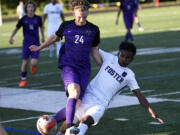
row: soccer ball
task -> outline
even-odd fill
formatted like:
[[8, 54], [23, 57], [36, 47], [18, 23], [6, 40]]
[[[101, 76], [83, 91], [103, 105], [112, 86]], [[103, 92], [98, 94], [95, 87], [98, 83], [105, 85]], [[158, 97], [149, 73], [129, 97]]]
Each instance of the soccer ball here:
[[41, 115], [37, 121], [37, 130], [43, 135], [49, 135], [53, 133], [57, 130], [57, 123], [53, 116], [46, 115], [42, 115], [42, 117]]

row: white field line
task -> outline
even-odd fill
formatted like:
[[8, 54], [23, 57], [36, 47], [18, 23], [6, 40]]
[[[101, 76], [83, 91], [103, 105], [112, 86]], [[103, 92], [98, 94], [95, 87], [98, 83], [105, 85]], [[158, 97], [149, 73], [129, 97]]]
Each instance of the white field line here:
[[[156, 90], [141, 90], [141, 93], [147, 93], [155, 91]], [[128, 92], [126, 93], [122, 94], [124, 95], [129, 95], [134, 93], [132, 92]]]
[[[156, 47], [158, 48], [149, 48], [139, 49], [137, 50], [137, 54], [135, 55], [152, 55], [157, 54], [168, 53], [179, 52], [180, 51], [180, 47], [168, 48], [162, 48]], [[117, 49], [116, 51], [113, 51], [112, 54], [117, 54], [118, 53]]]
[[124, 121], [128, 121], [128, 119], [124, 118], [117, 118], [113, 120]]
[[[137, 63], [133, 63], [130, 65], [134, 66], [132, 65], [138, 65], [150, 63], [158, 63], [162, 62], [175, 61], [179, 59], [180, 59], [179, 57], [175, 58], [167, 59], [162, 59], [149, 61]], [[51, 75], [56, 74], [58, 73], [56, 72], [51, 72], [49, 73], [44, 73], [33, 75], [36, 77], [42, 77]], [[21, 77], [10, 77], [12, 78], [3, 79], [5, 80], [1, 82], [4, 83], [2, 82], [6, 83], [8, 81], [18, 79]], [[97, 67], [93, 67], [92, 70], [97, 70], [101, 67], [95, 66]], [[47, 62], [42, 63], [44, 64]], [[49, 63], [51, 63], [50, 61]]]
[[18, 119], [8, 120], [4, 121], [0, 121], [0, 124], [6, 123], [10, 123], [19, 121], [30, 120], [39, 118], [41, 116], [37, 116], [35, 117], [24, 118]]
[[59, 84], [52, 84], [50, 85], [41, 86], [33, 87], [31, 88], [33, 89], [46, 88], [51, 87], [61, 87], [63, 85]]
[[167, 62], [174, 61], [178, 61], [176, 60], [180, 59], [179, 57], [176, 57], [176, 58], [162, 59], [154, 60], [143, 62], [138, 62], [140, 63], [136, 62], [135, 62], [130, 65], [139, 65], [146, 64], [151, 63], [149, 64], [154, 63]]
[[165, 96], [171, 95], [180, 94], [180, 91], [176, 92], [173, 92], [160, 94], [152, 95], [151, 95], [147, 97], [152, 97]]
[[[20, 64], [16, 64], [4, 66], [1, 66], [0, 69], [6, 69], [10, 68], [19, 67], [21, 66], [21, 62]], [[57, 62], [57, 59], [56, 61], [54, 60], [50, 61], [39, 62], [38, 65], [48, 64]]]
[[[32, 75], [35, 77], [42, 77], [51, 75], [58, 74], [58, 72], [51, 72], [47, 73], [43, 73]], [[16, 79], [19, 79], [21, 77], [14, 77], [10, 78], [4, 79], [4, 81], [8, 81]]]
[[[158, 48], [150, 48], [138, 49], [137, 51], [137, 55], [142, 55], [157, 54], [164, 53], [179, 52], [180, 50], [180, 48], [160, 48], [156, 47]], [[20, 66], [20, 64], [15, 64], [13, 65], [1, 66], [0, 69], [4, 69], [16, 67]], [[39, 62], [40, 65], [43, 64], [53, 63], [57, 61], [56, 59], [56, 61], [52, 60], [54, 61], [49, 61]], [[114, 52], [110, 52], [113, 54], [117, 54], [118, 51], [112, 51]], [[17, 51], [14, 51], [15, 54]], [[17, 50], [16, 48], [15, 50]], [[5, 53], [5, 50], [4, 51]]]
[[147, 124], [154, 125], [161, 125], [161, 123], [159, 122], [150, 122]]

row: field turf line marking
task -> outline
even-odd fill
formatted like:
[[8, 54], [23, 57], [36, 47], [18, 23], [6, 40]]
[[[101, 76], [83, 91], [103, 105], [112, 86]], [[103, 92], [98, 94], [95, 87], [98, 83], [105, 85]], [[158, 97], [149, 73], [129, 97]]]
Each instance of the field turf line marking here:
[[37, 116], [35, 117], [24, 118], [18, 119], [8, 120], [4, 121], [0, 121], [0, 124], [6, 123], [10, 123], [20, 121], [30, 120], [39, 118], [41, 116]]

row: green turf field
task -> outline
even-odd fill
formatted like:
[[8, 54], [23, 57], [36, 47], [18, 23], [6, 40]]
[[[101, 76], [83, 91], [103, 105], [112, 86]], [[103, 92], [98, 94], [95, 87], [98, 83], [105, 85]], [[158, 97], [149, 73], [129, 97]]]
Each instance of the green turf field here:
[[[165, 125], [148, 124], [151, 122], [157, 122], [153, 119], [152, 119], [145, 109], [138, 105], [120, 107], [107, 110], [104, 116], [98, 125], [89, 129], [86, 135], [116, 135], [114, 134], [123, 135], [180, 135], [180, 82], [180, 7], [168, 7], [139, 10], [139, 16], [141, 23], [145, 30], [144, 32], [139, 32], [135, 23], [134, 25], [133, 34], [138, 51], [137, 55], [130, 67], [135, 73], [145, 97], [152, 97], [165, 99], [169, 99], [164, 102], [155, 103], [151, 104], [154, 109], [161, 117], [165, 121]], [[21, 29], [14, 38], [15, 42], [14, 45], [9, 45], [8, 41], [11, 33], [15, 27], [16, 22], [4, 23], [0, 28], [0, 90], [3, 90], [3, 87], [12, 88], [18, 88], [18, 84], [20, 80], [21, 54], [22, 33]], [[57, 58], [51, 59], [48, 56], [49, 52], [45, 50], [41, 52], [41, 56], [39, 62], [37, 74], [33, 75], [29, 73], [27, 77], [28, 84], [26, 88], [30, 90], [39, 89], [37, 90], [60, 91], [64, 91], [62, 82], [60, 77], [61, 73], [57, 66]], [[122, 13], [117, 27], [115, 21], [117, 13], [112, 11], [112, 13], [94, 14], [90, 14], [88, 20], [99, 26], [101, 33], [101, 42], [100, 47], [106, 51], [111, 52], [116, 51], [120, 42], [123, 41], [126, 31], [122, 19]], [[9, 135], [16, 135], [37, 134], [36, 123], [37, 118], [33, 118], [28, 120], [17, 120], [20, 119], [36, 117], [46, 113], [44, 112], [7, 108], [1, 107], [0, 110], [0, 120], [3, 126], [7, 128]], [[92, 60], [92, 77], [97, 73], [98, 68]], [[124, 95], [133, 96], [127, 89], [122, 94]], [[120, 118], [128, 119], [127, 121], [117, 120], [114, 120]], [[48, 100], [48, 96], [47, 98], [44, 100]], [[9, 120], [15, 120], [13, 121], [7, 121]]]

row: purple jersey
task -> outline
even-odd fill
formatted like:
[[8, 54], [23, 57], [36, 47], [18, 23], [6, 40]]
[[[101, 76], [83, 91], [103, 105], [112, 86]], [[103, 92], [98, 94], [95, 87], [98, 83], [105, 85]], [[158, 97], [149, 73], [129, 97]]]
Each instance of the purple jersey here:
[[75, 20], [69, 20], [71, 21], [66, 21], [61, 24], [57, 32], [56, 31], [56, 35], [62, 39], [64, 35], [65, 39], [65, 42], [63, 46], [60, 51], [59, 67], [61, 68], [64, 66], [71, 66], [76, 68], [85, 70], [90, 71], [90, 56], [91, 48], [94, 47], [98, 46], [98, 45], [100, 41], [100, 35], [99, 28], [95, 25], [87, 21], [85, 25], [83, 26], [78, 26], [75, 24]]
[[136, 8], [135, 2], [132, 0], [124, 0], [121, 4], [120, 8], [123, 10], [123, 14], [124, 22], [127, 28], [132, 28], [133, 24], [134, 13]]
[[39, 38], [39, 27], [43, 26], [42, 25], [42, 22], [41, 17], [35, 15], [32, 17], [28, 17], [27, 15], [25, 16], [19, 20], [16, 26], [17, 30], [18, 29], [22, 26], [23, 28], [23, 37], [24, 35], [23, 46], [24, 46], [28, 47], [33, 44], [38, 45], [40, 45]]

